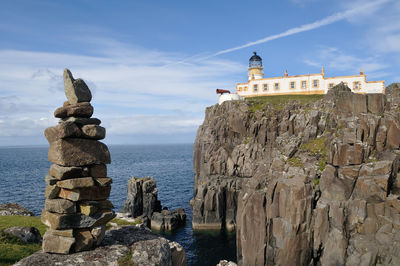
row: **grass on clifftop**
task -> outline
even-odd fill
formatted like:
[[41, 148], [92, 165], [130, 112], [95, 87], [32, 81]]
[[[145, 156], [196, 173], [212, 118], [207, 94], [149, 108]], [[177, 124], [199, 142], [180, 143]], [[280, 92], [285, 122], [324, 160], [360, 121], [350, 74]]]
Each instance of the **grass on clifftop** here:
[[47, 227], [40, 222], [40, 217], [32, 216], [0, 216], [0, 265], [11, 265], [22, 259], [32, 254], [41, 249], [41, 244], [27, 244], [22, 242], [16, 237], [10, 235], [3, 232], [4, 229], [15, 226], [22, 227], [36, 227], [40, 232], [42, 237], [47, 229]]
[[292, 101], [296, 101], [300, 103], [301, 104], [305, 104], [317, 101], [323, 98], [325, 96], [323, 95], [277, 95], [273, 96], [266, 96], [250, 97], [245, 99], [250, 103], [251, 103], [251, 106], [249, 110], [253, 112], [264, 109], [266, 105], [271, 104], [275, 109], [280, 110], [281, 110], [286, 103]]

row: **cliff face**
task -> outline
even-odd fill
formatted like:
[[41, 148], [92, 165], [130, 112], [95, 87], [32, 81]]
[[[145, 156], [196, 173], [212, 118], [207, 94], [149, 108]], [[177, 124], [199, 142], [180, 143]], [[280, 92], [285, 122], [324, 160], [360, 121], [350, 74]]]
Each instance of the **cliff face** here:
[[195, 181], [193, 207], [193, 227], [198, 229], [205, 228], [224, 228], [237, 231], [237, 253], [239, 265], [373, 265], [377, 264], [400, 265], [400, 180], [398, 176], [400, 156], [400, 113], [399, 88], [394, 85], [389, 86], [387, 95], [365, 95], [353, 94], [347, 87], [338, 85], [323, 99], [319, 96], [287, 96], [255, 99], [238, 102], [229, 102], [207, 108], [205, 120], [198, 131], [194, 147], [194, 161]]

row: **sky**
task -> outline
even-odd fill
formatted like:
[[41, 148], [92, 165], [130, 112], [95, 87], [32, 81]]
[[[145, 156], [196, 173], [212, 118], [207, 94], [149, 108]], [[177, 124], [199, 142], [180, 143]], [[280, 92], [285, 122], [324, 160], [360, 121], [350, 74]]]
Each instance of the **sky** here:
[[198, 127], [203, 121], [206, 107], [216, 104], [218, 98], [214, 91], [218, 88], [234, 90], [236, 83], [247, 81], [248, 60], [255, 50], [263, 59], [265, 77], [279, 77], [287, 70], [289, 75], [320, 73], [322, 65], [326, 76], [355, 75], [363, 68], [368, 80], [385, 80], [386, 85], [400, 81], [400, 0], [315, 0], [247, 1], [229, 0], [177, 1], [173, 0], [133, 1], [74, 0], [66, 1], [42, 0], [3, 0], [0, 12], [0, 146], [29, 145], [43, 145], [47, 143], [43, 134], [44, 128], [56, 125], [58, 120], [53, 117], [54, 110], [66, 101], [62, 78], [63, 68], [69, 68], [75, 77], [84, 79], [93, 94], [94, 116], [102, 120], [102, 124], [107, 130], [106, 144], [138, 144], [193, 143]]

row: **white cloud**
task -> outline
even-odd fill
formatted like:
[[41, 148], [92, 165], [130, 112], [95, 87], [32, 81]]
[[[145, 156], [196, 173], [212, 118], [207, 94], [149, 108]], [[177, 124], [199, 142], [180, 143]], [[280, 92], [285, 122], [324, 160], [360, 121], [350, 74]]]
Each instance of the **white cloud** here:
[[52, 112], [66, 100], [63, 90], [62, 74], [64, 67], [70, 68], [75, 78], [83, 78], [91, 89], [93, 96], [92, 104], [95, 108], [95, 116], [101, 119], [109, 134], [145, 134], [150, 131], [154, 134], [189, 132], [195, 132], [202, 119], [205, 107], [217, 102], [216, 88], [232, 89], [234, 85], [232, 75], [245, 71], [246, 66], [227, 60], [212, 59], [194, 64], [189, 63], [165, 66], [185, 56], [174, 53], [167, 53], [129, 46], [112, 40], [104, 40], [94, 39], [103, 45], [96, 48], [97, 55], [90, 56], [75, 54], [12, 50], [0, 50], [0, 121], [0, 137], [42, 135], [45, 127], [57, 124]]
[[333, 47], [320, 47], [317, 51], [313, 51], [312, 56], [309, 56], [304, 59], [305, 63], [311, 66], [321, 68], [319, 67], [324, 66], [326, 70], [331, 71], [340, 71], [350, 73], [356, 73], [363, 69], [369, 79], [381, 78], [389, 75], [391, 73], [381, 71], [387, 69], [389, 65], [379, 61], [377, 57], [372, 56], [368, 57], [356, 57], [356, 56], [347, 54], [337, 48]]
[[[208, 55], [204, 57], [200, 57], [199, 61], [211, 58], [220, 55], [233, 52], [239, 50], [249, 47], [269, 42], [274, 40], [308, 31], [316, 29], [322, 27], [344, 20], [353, 20], [353, 18], [365, 17], [374, 13], [378, 10], [384, 5], [394, 0], [378, 0], [376, 1], [365, 1], [361, 4], [353, 5], [348, 5], [345, 10], [338, 12], [326, 17], [320, 19], [311, 23], [305, 24], [298, 26], [293, 27], [283, 32], [265, 37], [261, 39], [254, 41], [249, 42], [242, 45], [222, 50]], [[178, 62], [181, 63], [187, 62], [186, 60]], [[300, 1], [296, 1], [299, 3], [305, 3]]]
[[[349, 22], [360, 27], [360, 30], [364, 31], [364, 39], [359, 42], [368, 44], [370, 49], [375, 53], [390, 54], [400, 54], [400, 1], [395, 0], [383, 1], [359, 0], [353, 1], [341, 0], [341, 6], [345, 8], [355, 8], [362, 7], [371, 3], [382, 2], [382, 5], [377, 5], [376, 8], [370, 9], [362, 9], [355, 15], [348, 18]], [[399, 59], [397, 63], [400, 63]]]
[[196, 131], [199, 125], [202, 121], [202, 117], [200, 116], [197, 117], [176, 115], [131, 115], [133, 116], [117, 117], [109, 122], [109, 126], [107, 126], [107, 133], [112, 134], [150, 134], [158, 134], [181, 133], [192, 132]]

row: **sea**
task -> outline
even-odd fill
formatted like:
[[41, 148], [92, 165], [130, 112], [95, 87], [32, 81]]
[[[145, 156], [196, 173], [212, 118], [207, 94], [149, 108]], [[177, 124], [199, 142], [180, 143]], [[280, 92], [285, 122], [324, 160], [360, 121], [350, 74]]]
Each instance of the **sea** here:
[[[108, 176], [113, 178], [112, 188], [110, 198], [115, 207], [114, 211], [120, 211], [126, 198], [128, 180], [132, 177], [141, 177], [150, 176], [156, 179], [158, 191], [158, 197], [162, 205], [171, 209], [183, 207], [187, 215], [186, 225], [171, 233], [160, 233], [166, 238], [179, 243], [185, 248], [188, 265], [215, 265], [222, 259], [236, 261], [236, 247], [235, 234], [222, 231], [193, 231], [191, 226], [192, 212], [189, 202], [193, 195], [193, 184], [194, 180], [193, 167], [193, 144], [167, 144], [165, 145], [109, 145], [112, 163], [108, 167]], [[17, 203], [31, 210], [35, 215], [39, 215], [44, 205], [45, 176], [51, 164], [48, 160], [47, 153], [48, 147], [44, 146], [27, 147], [0, 147], [0, 203], [10, 202]]]

